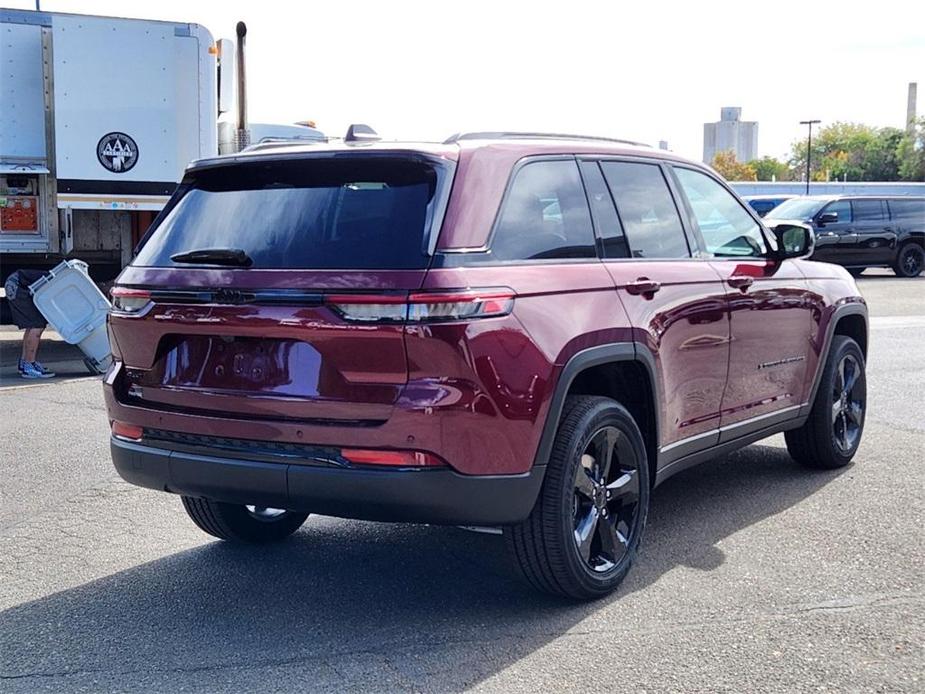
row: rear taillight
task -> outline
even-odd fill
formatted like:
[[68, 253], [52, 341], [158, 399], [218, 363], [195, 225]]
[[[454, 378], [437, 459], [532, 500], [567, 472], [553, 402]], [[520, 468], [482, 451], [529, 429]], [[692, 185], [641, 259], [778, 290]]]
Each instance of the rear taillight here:
[[118, 312], [132, 314], [140, 312], [143, 309], [151, 302], [151, 293], [147, 290], [135, 289], [123, 287], [114, 287], [111, 291], [113, 303], [113, 309]]
[[414, 292], [408, 295], [330, 294], [325, 297], [325, 303], [346, 320], [360, 322], [404, 322], [419, 323], [477, 319], [508, 315], [513, 308], [515, 293], [507, 287], [469, 290], [432, 292]]
[[407, 317], [407, 295], [343, 294], [330, 294], [325, 296], [325, 304], [346, 320], [361, 322], [404, 322]]
[[129, 424], [116, 420], [111, 424], [112, 435], [121, 439], [133, 441], [140, 441], [143, 436], [143, 428], [139, 426]]
[[417, 451], [392, 451], [365, 449], [342, 449], [341, 455], [344, 459], [353, 464], [398, 467], [435, 467], [444, 465], [443, 461], [434, 455]]

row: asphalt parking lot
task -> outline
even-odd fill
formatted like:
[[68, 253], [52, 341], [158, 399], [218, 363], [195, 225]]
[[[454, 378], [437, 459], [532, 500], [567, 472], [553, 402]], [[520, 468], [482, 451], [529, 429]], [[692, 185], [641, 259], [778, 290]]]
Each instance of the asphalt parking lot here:
[[73, 691], [485, 691], [502, 692], [569, 691], [909, 691], [925, 691], [925, 311], [925, 279], [902, 280], [870, 270], [858, 282], [871, 307], [871, 349], [868, 368], [869, 409], [864, 441], [852, 468], [833, 472], [807, 472], [790, 461], [780, 436], [677, 475], [655, 492], [641, 558], [620, 590], [609, 599], [579, 606], [537, 595], [514, 578], [500, 537], [451, 528], [387, 525], [314, 517], [289, 541], [270, 548], [244, 549], [213, 541], [189, 523], [176, 497], [130, 487], [117, 477], [108, 458], [108, 429], [97, 377], [63, 378], [54, 383], [24, 385], [5, 369], [0, 375], [0, 692]]

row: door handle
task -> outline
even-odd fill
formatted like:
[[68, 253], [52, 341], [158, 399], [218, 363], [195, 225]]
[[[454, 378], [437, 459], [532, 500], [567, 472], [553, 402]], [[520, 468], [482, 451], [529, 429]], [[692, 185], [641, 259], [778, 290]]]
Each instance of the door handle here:
[[627, 284], [626, 286], [626, 290], [629, 294], [636, 295], [653, 294], [661, 289], [661, 284], [658, 282], [645, 277], [641, 277], [636, 280]]
[[754, 277], [737, 275], [731, 277], [727, 280], [729, 285], [734, 288], [744, 291], [754, 283]]

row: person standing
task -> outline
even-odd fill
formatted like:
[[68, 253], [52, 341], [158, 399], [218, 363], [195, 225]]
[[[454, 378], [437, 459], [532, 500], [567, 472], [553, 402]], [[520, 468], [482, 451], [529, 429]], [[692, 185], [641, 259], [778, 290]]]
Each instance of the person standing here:
[[45, 379], [54, 377], [55, 373], [45, 368], [37, 359], [37, 355], [42, 334], [47, 326], [47, 321], [34, 304], [29, 286], [44, 275], [42, 271], [31, 269], [20, 269], [15, 271], [8, 277], [4, 286], [7, 299], [10, 305], [13, 321], [19, 328], [24, 330], [21, 354], [18, 365], [20, 376], [26, 379]]

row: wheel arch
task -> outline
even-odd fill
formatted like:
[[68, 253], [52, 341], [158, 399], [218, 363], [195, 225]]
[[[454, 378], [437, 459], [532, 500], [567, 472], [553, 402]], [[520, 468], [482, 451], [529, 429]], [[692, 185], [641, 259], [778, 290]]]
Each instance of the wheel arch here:
[[900, 249], [907, 244], [914, 243], [924, 250], [925, 250], [925, 230], [919, 231], [918, 229], [913, 231], [909, 231], [899, 239], [899, 243], [898, 246]]
[[603, 345], [586, 349], [573, 355], [561, 370], [547, 416], [534, 464], [546, 466], [566, 399], [569, 395], [599, 395], [613, 398], [627, 408], [639, 427], [645, 443], [651, 483], [655, 480], [658, 455], [659, 427], [659, 410], [655, 377], [656, 367], [655, 357], [646, 346], [635, 343], [628, 342]]
[[866, 317], [860, 313], [847, 313], [839, 318], [835, 324], [833, 334], [838, 335], [843, 335], [849, 337], [859, 344], [866, 361], [868, 350], [868, 326]]
[[800, 416], [808, 415], [815, 399], [831, 347], [834, 335], [838, 334], [850, 337], [858, 343], [866, 360], [868, 355], [869, 335], [868, 315], [866, 304], [860, 301], [843, 304], [836, 307], [832, 316], [827, 325], [823, 345], [813, 379], [812, 387], [808, 397], [800, 412]]

